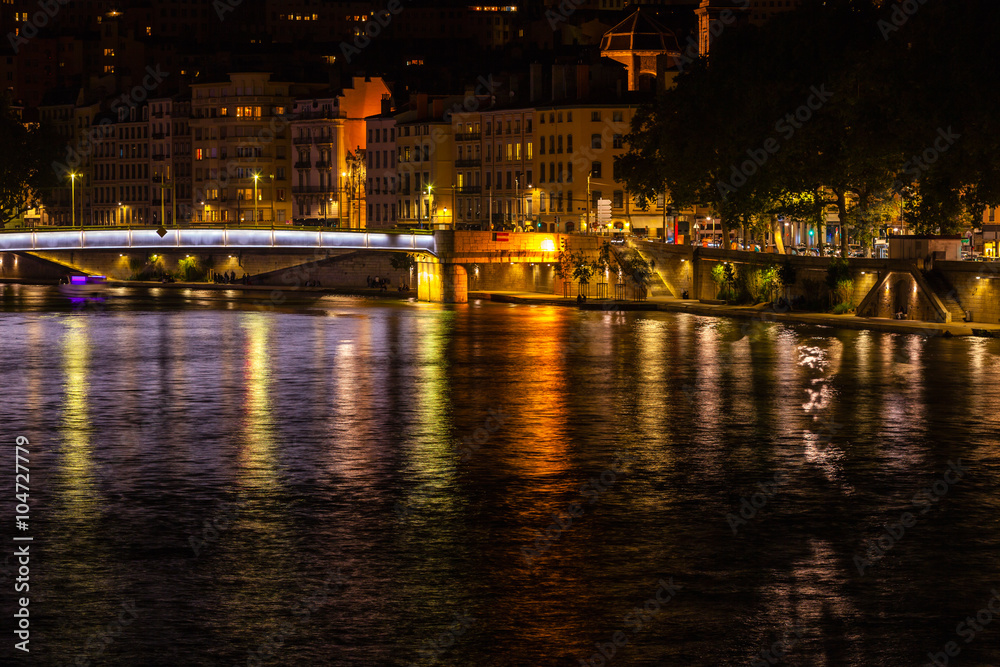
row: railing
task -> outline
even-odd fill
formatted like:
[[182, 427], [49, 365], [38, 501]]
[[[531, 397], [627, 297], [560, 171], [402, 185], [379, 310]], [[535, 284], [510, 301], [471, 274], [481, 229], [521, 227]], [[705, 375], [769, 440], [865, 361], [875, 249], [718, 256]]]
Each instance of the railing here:
[[155, 154], [151, 156], [153, 161], [157, 161], [158, 162], [163, 161], [165, 160], [165, 156], [161, 154]]
[[455, 133], [455, 140], [460, 141], [465, 141], [478, 140], [482, 137], [480, 132], [475, 132], [471, 133]]
[[151, 135], [152, 139], [157, 140], [161, 140], [165, 138], [166, 134], [162, 132], [158, 132]]
[[300, 185], [291, 187], [294, 194], [331, 194], [336, 195], [336, 191], [326, 186], [310, 185]]
[[436, 253], [435, 239], [431, 233], [403, 229], [368, 231], [364, 229], [336, 231], [320, 226], [293, 226], [290, 220], [276, 228], [272, 225], [224, 225], [212, 224], [171, 227], [161, 237], [156, 226], [111, 226], [63, 228], [49, 228], [45, 231], [15, 231], [0, 233], [0, 251], [19, 252], [92, 249], [98, 250], [134, 248], [150, 250], [228, 248], [304, 248], [359, 249], [410, 251]]
[[459, 168], [474, 167], [481, 166], [482, 162], [481, 158], [475, 158], [473, 159], [464, 159], [455, 161], [455, 166]]
[[329, 169], [333, 163], [329, 161], [317, 161], [314, 166], [318, 169]]
[[314, 137], [316, 144], [331, 144], [334, 142], [333, 135], [322, 135]]
[[314, 138], [310, 137], [294, 137], [291, 143], [298, 145], [305, 145], [312, 144]]
[[480, 194], [482, 190], [481, 186], [463, 186], [456, 189], [459, 194]]
[[294, 168], [299, 169], [308, 169], [312, 166], [310, 161], [299, 161], [294, 164]]

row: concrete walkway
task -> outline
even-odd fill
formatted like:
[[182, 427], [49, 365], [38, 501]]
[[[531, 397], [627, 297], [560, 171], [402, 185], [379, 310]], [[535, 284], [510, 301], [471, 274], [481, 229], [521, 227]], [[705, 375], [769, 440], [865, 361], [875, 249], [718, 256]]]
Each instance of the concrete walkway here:
[[[653, 296], [642, 302], [618, 302], [607, 300], [588, 299], [583, 308], [589, 310], [603, 310], [613, 303], [612, 309], [679, 312], [708, 316], [719, 316], [835, 327], [848, 329], [931, 335], [972, 336], [974, 328], [1000, 333], [1000, 324], [977, 323], [941, 323], [858, 317], [854, 315], [837, 315], [825, 313], [799, 312], [780, 313], [761, 306], [752, 307], [705, 303], [695, 300], [687, 300], [661, 296]], [[493, 292], [469, 292], [469, 298], [512, 303], [520, 303], [577, 307], [576, 297], [563, 298], [556, 295], [524, 292], [497, 291]]]

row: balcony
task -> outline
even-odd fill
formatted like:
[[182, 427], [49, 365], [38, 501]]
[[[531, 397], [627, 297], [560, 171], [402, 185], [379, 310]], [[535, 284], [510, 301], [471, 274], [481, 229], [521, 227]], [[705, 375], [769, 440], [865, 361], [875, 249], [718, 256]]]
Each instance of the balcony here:
[[153, 118], [160, 119], [164, 117], [164, 112], [160, 111], [152, 113], [153, 117]]
[[165, 156], [162, 154], [155, 154], [151, 156], [151, 157], [153, 161], [161, 162], [165, 160]]
[[334, 140], [333, 135], [322, 135], [314, 137], [315, 143], [319, 145], [329, 145], [333, 144]]
[[306, 120], [316, 120], [335, 119], [341, 117], [339, 114], [339, 109], [326, 111], [322, 110], [312, 111], [297, 111], [292, 113], [292, 119], [297, 121]]
[[165, 138], [166, 134], [162, 132], [158, 132], [151, 135], [152, 139], [157, 140], [161, 140]]
[[461, 168], [480, 167], [482, 162], [481, 158], [476, 158], [474, 159], [466, 159], [456, 160], [455, 165], [456, 167]]
[[300, 185], [291, 187], [293, 194], [312, 194], [336, 196], [337, 195], [336, 191], [326, 186], [310, 185]]
[[314, 138], [310, 137], [294, 137], [292, 141], [294, 145], [307, 145], [312, 144]]
[[474, 194], [480, 194], [482, 190], [481, 186], [464, 186], [456, 188], [458, 193], [463, 195]]
[[471, 133], [455, 133], [455, 141], [466, 141], [479, 140], [481, 137], [481, 132], [475, 132]]
[[310, 161], [299, 161], [294, 164], [294, 168], [299, 169], [309, 169], [313, 166]]
[[315, 163], [315, 168], [320, 169], [330, 169], [332, 166], [332, 162], [328, 161], [319, 161]]

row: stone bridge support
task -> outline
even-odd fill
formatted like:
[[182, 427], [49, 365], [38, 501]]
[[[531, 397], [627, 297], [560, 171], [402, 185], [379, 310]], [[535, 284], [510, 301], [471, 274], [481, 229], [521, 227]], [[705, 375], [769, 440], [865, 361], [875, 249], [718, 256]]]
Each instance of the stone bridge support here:
[[417, 266], [418, 280], [418, 300], [448, 303], [468, 303], [468, 275], [464, 265], [452, 263], [418, 262]]

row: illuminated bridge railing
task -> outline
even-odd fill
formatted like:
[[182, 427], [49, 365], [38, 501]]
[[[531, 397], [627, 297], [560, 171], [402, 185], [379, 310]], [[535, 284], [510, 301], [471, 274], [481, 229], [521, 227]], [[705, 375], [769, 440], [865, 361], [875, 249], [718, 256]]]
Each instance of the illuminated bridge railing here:
[[12, 232], [0, 234], [0, 251], [20, 252], [27, 251], [69, 250], [176, 249], [191, 250], [221, 248], [232, 249], [301, 249], [422, 251], [435, 254], [435, 244], [433, 235], [425, 234], [269, 229], [233, 229], [211, 228], [185, 229], [168, 229], [164, 236], [160, 237], [155, 229], [111, 229], [70, 231]]

